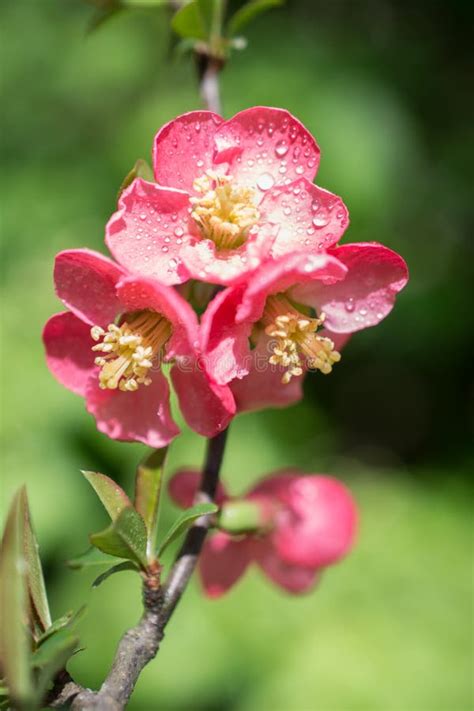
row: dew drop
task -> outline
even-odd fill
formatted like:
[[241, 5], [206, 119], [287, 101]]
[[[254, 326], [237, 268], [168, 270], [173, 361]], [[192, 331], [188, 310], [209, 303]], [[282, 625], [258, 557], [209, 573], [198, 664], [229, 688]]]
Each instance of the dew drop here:
[[162, 252], [166, 253], [167, 251], [168, 253], [169, 249], [166, 245], [162, 247]]
[[285, 156], [288, 152], [289, 148], [285, 140], [282, 140], [278, 141], [275, 147], [275, 152], [276, 156], [280, 158]]
[[204, 165], [204, 164], [203, 160], [199, 159], [201, 160], [198, 160], [196, 164], [198, 168], [202, 168]]
[[284, 215], [289, 216], [291, 213], [291, 208], [289, 207], [285, 207], [283, 210]]
[[315, 227], [319, 229], [324, 227], [328, 224], [329, 220], [329, 218], [326, 212], [327, 211], [322, 211], [321, 213], [314, 216], [312, 222]]
[[174, 233], [177, 237], [181, 237], [184, 233], [184, 230], [180, 227], [176, 227], [174, 231]]
[[304, 167], [302, 165], [298, 165], [295, 170], [295, 171], [298, 175], [302, 175], [304, 172]]
[[364, 317], [367, 315], [367, 309], [363, 308], [362, 307], [359, 311], [359, 314]]
[[169, 267], [173, 269], [178, 265], [178, 261], [174, 258], [171, 258], [168, 263]]
[[350, 313], [352, 313], [353, 312], [355, 307], [353, 298], [350, 298], [346, 301], [345, 306], [345, 310]]
[[145, 213], [141, 213], [139, 216], [141, 220], [144, 220], [142, 221], [146, 220], [146, 215]]
[[268, 173], [264, 173], [259, 176], [257, 182], [257, 186], [260, 190], [265, 191], [269, 190], [274, 184], [274, 179], [272, 175]]

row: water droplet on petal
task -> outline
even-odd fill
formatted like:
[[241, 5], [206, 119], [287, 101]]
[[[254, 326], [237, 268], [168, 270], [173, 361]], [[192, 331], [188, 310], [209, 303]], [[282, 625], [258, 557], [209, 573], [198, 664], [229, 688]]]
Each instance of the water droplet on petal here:
[[264, 173], [259, 176], [257, 182], [257, 186], [260, 190], [265, 191], [269, 190], [274, 184], [274, 179], [272, 175], [268, 173]]
[[352, 313], [353, 312], [355, 307], [353, 298], [350, 298], [346, 301], [345, 306], [345, 310], [350, 313]]
[[317, 228], [319, 229], [326, 226], [327, 225], [329, 221], [329, 217], [326, 211], [321, 211], [320, 214], [315, 215], [312, 221], [313, 225]]
[[175, 227], [174, 233], [177, 237], [181, 237], [184, 233], [184, 231], [181, 227], [177, 227], [176, 229]]
[[286, 142], [285, 140], [282, 140], [278, 141], [275, 147], [275, 152], [278, 158], [279, 157], [284, 157], [287, 153], [289, 149], [289, 147]]
[[295, 170], [295, 171], [298, 175], [302, 175], [304, 172], [304, 167], [302, 165], [298, 165]]

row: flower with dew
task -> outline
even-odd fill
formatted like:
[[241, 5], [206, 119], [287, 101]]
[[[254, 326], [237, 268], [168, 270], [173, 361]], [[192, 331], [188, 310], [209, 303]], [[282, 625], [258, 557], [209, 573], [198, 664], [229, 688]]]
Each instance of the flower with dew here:
[[159, 278], [164, 284], [179, 284], [191, 278], [222, 285], [233, 284], [243, 280], [265, 260], [296, 251], [321, 252], [338, 242], [348, 225], [348, 212], [341, 199], [313, 184], [319, 163], [319, 147], [309, 131], [285, 109], [255, 107], [240, 112], [227, 121], [209, 111], [194, 111], [178, 117], [163, 127], [155, 137], [153, 156], [155, 183], [136, 178], [121, 194], [118, 209], [107, 225], [106, 242], [115, 259], [132, 272]]
[[392, 310], [396, 295], [407, 284], [408, 272], [404, 260], [395, 252], [377, 243], [359, 243], [335, 247], [322, 254], [309, 255], [302, 253], [286, 255], [265, 264], [244, 284], [230, 287], [217, 294], [203, 314], [201, 328], [201, 344], [205, 366], [216, 382], [231, 385], [239, 411], [270, 406], [285, 406], [301, 398], [303, 376], [310, 368], [328, 375], [341, 357], [339, 351], [352, 333], [377, 324]]
[[[357, 527], [357, 511], [355, 503], [346, 487], [336, 479], [325, 475], [307, 475], [294, 468], [271, 473], [241, 498], [235, 499], [228, 496], [221, 484], [217, 494], [217, 502], [221, 508], [218, 525], [228, 528], [214, 533], [206, 540], [199, 562], [199, 572], [206, 594], [211, 597], [219, 597], [232, 587], [245, 572], [251, 563], [256, 563], [271, 580], [291, 593], [301, 593], [310, 589], [318, 580], [322, 571], [343, 558], [353, 546]], [[171, 496], [179, 506], [188, 507], [192, 505], [199, 481], [199, 473], [193, 470], [182, 470], [175, 474], [168, 485]], [[238, 523], [239, 517], [244, 526], [239, 530]]]
[[95, 417], [98, 429], [113, 439], [143, 442], [152, 447], [163, 447], [180, 432], [170, 413], [168, 381], [161, 369], [163, 363], [173, 363], [170, 374], [185, 420], [194, 430], [205, 436], [213, 436], [225, 427], [235, 412], [235, 402], [229, 388], [212, 382], [199, 364], [197, 316], [192, 309], [172, 287], [165, 286], [153, 278], [129, 275], [122, 267], [100, 254], [86, 249], [64, 251], [56, 256], [54, 275], [56, 293], [69, 310], [55, 315], [48, 320], [43, 333], [48, 367], [56, 378], [66, 387], [85, 398], [87, 410]]

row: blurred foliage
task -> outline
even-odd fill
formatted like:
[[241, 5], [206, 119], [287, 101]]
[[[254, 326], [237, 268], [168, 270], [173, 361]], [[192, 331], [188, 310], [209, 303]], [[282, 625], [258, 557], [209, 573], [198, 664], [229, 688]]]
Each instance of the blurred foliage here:
[[[406, 256], [412, 279], [392, 314], [377, 328], [354, 337], [333, 375], [308, 378], [305, 402], [287, 411], [242, 416], [235, 421], [223, 472], [230, 489], [237, 494], [260, 474], [289, 465], [338, 475], [350, 485], [361, 507], [361, 541], [347, 562], [326, 573], [318, 591], [301, 599], [288, 598], [253, 571], [222, 602], [205, 601], [195, 582], [171, 622], [162, 650], [141, 678], [129, 708], [171, 711], [253, 711], [257, 708], [279, 711], [402, 711], [449, 711], [470, 706], [471, 574], [469, 474], [472, 470], [472, 247], [466, 238], [471, 212], [467, 156], [474, 138], [465, 89], [473, 66], [468, 57], [473, 11], [467, 2], [372, 0], [290, 0], [284, 8], [261, 16], [247, 29], [249, 49], [234, 56], [221, 77], [226, 116], [256, 103], [288, 107], [312, 130], [324, 151], [317, 183], [343, 196], [351, 212], [350, 241], [379, 240]], [[61, 309], [51, 287], [54, 252], [81, 246], [103, 250], [103, 226], [113, 210], [122, 178], [139, 156], [149, 157], [154, 131], [173, 116], [198, 106], [194, 69], [189, 60], [169, 59], [169, 15], [165, 10], [145, 9], [117, 13], [95, 33], [84, 34], [95, 9], [77, 0], [4, 0], [2, 6], [2, 188], [3, 472], [3, 511], [19, 484], [26, 481], [54, 615], [88, 602], [89, 613], [77, 631], [87, 651], [72, 659], [71, 670], [87, 686], [101, 683], [121, 632], [136, 621], [141, 605], [137, 575], [114, 576], [97, 590], [89, 591], [97, 570], [67, 571], [62, 562], [86, 550], [88, 533], [106, 525], [106, 517], [78, 470], [85, 468], [112, 476], [132, 495], [134, 467], [146, 451], [141, 446], [115, 443], [98, 434], [80, 399], [62, 389], [48, 374], [43, 359], [40, 330], [50, 314]], [[204, 442], [187, 430], [170, 451], [167, 472], [202, 460]], [[164, 503], [161, 536], [177, 512]]]

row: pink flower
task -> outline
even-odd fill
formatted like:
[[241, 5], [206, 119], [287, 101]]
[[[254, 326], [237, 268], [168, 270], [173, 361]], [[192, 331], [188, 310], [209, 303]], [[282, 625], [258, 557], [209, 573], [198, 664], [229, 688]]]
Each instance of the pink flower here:
[[[260, 528], [251, 533], [235, 535], [222, 531], [213, 534], [206, 540], [199, 564], [200, 575], [207, 595], [214, 598], [223, 595], [243, 575], [250, 563], [256, 562], [271, 580], [291, 593], [301, 593], [312, 587], [318, 579], [322, 570], [342, 559], [353, 546], [357, 525], [356, 505], [346, 487], [334, 478], [323, 475], [305, 475], [294, 468], [272, 473], [253, 488], [241, 499], [231, 499], [220, 484], [217, 501], [224, 513], [227, 502], [242, 501], [254, 503], [260, 512]], [[169, 484], [170, 497], [179, 505], [186, 508], [192, 505], [200, 476], [195, 470], [182, 470], [174, 475]]]
[[212, 436], [227, 425], [235, 410], [234, 400], [228, 388], [213, 384], [197, 363], [198, 323], [195, 313], [173, 288], [165, 286], [153, 278], [131, 276], [121, 267], [98, 253], [84, 249], [63, 251], [57, 255], [54, 274], [57, 295], [70, 310], [49, 318], [43, 333], [48, 367], [61, 384], [85, 398], [87, 410], [96, 418], [98, 429], [113, 439], [141, 441], [152, 447], [163, 447], [180, 432], [170, 413], [168, 381], [161, 371], [161, 361], [174, 361], [171, 376], [187, 424], [202, 435]]
[[230, 287], [218, 294], [209, 305], [202, 319], [201, 342], [205, 366], [216, 382], [231, 385], [239, 411], [270, 406], [287, 406], [301, 397], [302, 377], [308, 369], [318, 370], [325, 374], [330, 373], [334, 364], [340, 360], [339, 350], [354, 332], [378, 324], [392, 310], [396, 295], [407, 284], [408, 272], [404, 260], [393, 251], [376, 242], [344, 245], [328, 249], [326, 253], [311, 255], [299, 252], [264, 264], [245, 284]]
[[193, 278], [212, 283], [227, 285], [241, 281], [267, 259], [298, 251], [321, 252], [339, 241], [348, 224], [348, 213], [341, 199], [313, 184], [319, 163], [319, 147], [305, 127], [286, 110], [255, 106], [239, 113], [227, 121], [212, 112], [194, 111], [178, 117], [163, 127], [156, 135], [153, 152], [155, 184], [138, 178], [123, 192], [119, 200], [119, 208], [107, 224], [106, 243], [117, 261], [134, 273], [156, 277], [165, 284], [177, 284]]

